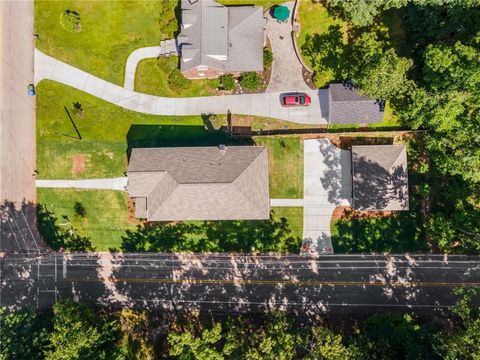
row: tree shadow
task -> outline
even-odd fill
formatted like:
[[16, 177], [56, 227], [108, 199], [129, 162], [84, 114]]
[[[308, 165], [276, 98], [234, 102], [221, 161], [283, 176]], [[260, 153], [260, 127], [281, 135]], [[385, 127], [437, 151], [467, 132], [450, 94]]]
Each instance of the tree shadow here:
[[276, 218], [273, 209], [269, 220], [223, 221], [216, 221], [165, 223], [148, 223], [144, 226], [139, 225], [136, 231], [128, 230], [122, 238], [121, 250], [125, 252], [233, 252], [247, 253], [252, 251], [269, 252], [286, 252], [295, 253], [299, 251], [301, 239], [294, 235], [288, 221], [284, 217]]
[[301, 48], [303, 55], [309, 59], [313, 68], [320, 72], [331, 72], [333, 78], [337, 81], [346, 78], [345, 69], [349, 59], [347, 46], [344, 42], [344, 37], [340, 25], [332, 25], [322, 34], [307, 35], [304, 43]]
[[127, 155], [129, 159], [131, 148], [142, 147], [183, 147], [206, 146], [217, 146], [221, 144], [228, 145], [254, 145], [253, 140], [249, 137], [245, 137], [240, 139], [231, 137], [228, 126], [221, 127], [218, 131], [209, 121], [211, 117], [204, 115], [205, 126], [152, 125], [131, 125], [127, 133]]
[[[57, 251], [62, 249], [76, 252], [93, 251], [94, 249], [89, 238], [75, 233], [75, 229], [69, 224], [70, 228], [61, 227], [57, 222], [58, 220], [53, 212], [49, 211], [45, 204], [38, 204], [37, 209], [37, 223], [38, 229], [44, 240], [53, 250]], [[68, 225], [70, 221], [67, 216], [63, 216], [63, 220]]]

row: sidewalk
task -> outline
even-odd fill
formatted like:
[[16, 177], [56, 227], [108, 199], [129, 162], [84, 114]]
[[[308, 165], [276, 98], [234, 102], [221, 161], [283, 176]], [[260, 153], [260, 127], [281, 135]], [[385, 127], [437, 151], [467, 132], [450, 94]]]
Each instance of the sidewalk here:
[[224, 114], [230, 113], [273, 118], [306, 124], [327, 124], [325, 116], [328, 104], [328, 91], [323, 89], [306, 91], [312, 98], [311, 106], [304, 107], [283, 107], [280, 102], [281, 92], [253, 94], [182, 98], [170, 98], [154, 96], [136, 92], [108, 82], [53, 58], [35, 49], [35, 84], [44, 79], [53, 80], [75, 88], [119, 106], [134, 111], [147, 114], [180, 116], [210, 114]]
[[37, 187], [50, 188], [65, 188], [88, 189], [115, 190], [121, 191], [125, 191], [127, 184], [127, 177], [120, 177], [122, 178], [99, 179], [70, 180], [36, 180], [35, 184]]

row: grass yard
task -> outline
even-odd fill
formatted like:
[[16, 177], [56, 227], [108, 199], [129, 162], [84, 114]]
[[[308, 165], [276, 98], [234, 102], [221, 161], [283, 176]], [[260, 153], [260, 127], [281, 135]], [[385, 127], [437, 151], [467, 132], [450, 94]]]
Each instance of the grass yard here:
[[[51, 215], [48, 220], [42, 220], [48, 224], [39, 227], [49, 229], [51, 219], [62, 234], [72, 228], [74, 233], [88, 238], [93, 248], [98, 251], [120, 250], [127, 251], [192, 251], [247, 252], [253, 249], [260, 251], [289, 251], [297, 254], [301, 245], [303, 222], [303, 208], [272, 208], [272, 220], [260, 221], [209, 221], [181, 222], [173, 224], [153, 224], [146, 228], [137, 228], [137, 224], [129, 216], [127, 205], [127, 195], [119, 191], [96, 190], [56, 189], [39, 188], [38, 193], [38, 203], [42, 210], [46, 208]], [[76, 214], [74, 207], [76, 202], [80, 202], [86, 210], [86, 215], [82, 217]]]
[[[320, 35], [326, 32], [331, 25], [339, 25], [345, 33], [347, 24], [339, 19], [335, 19], [329, 15], [326, 8], [320, 3], [314, 3], [310, 0], [301, 0], [301, 1], [298, 13], [298, 20], [300, 24], [300, 33], [297, 39], [298, 48], [301, 50], [306, 41], [307, 36], [313, 37], [316, 35]], [[310, 58], [301, 54], [304, 60], [311, 68], [312, 64]], [[325, 84], [335, 79], [331, 78], [329, 79], [324, 79]]]
[[218, 93], [217, 89], [220, 84], [219, 79], [191, 80], [186, 79], [181, 73], [178, 68], [178, 57], [172, 56], [170, 57], [163, 57], [156, 59], [147, 59], [140, 62], [136, 70], [135, 85], [135, 91], [159, 96], [172, 97], [189, 97], [213, 95]]
[[301, 240], [303, 237], [303, 207], [274, 207], [272, 209], [275, 216], [279, 218], [285, 218], [287, 221], [291, 230], [293, 236], [294, 236], [300, 240], [298, 244], [298, 252], [300, 249], [301, 244]]
[[269, 158], [270, 190], [270, 198], [303, 198], [303, 142], [301, 138], [297, 137], [255, 137], [254, 140], [257, 145], [263, 145], [268, 148]]
[[[147, 0], [143, 1], [50, 1], [36, 0], [35, 5], [35, 33], [39, 35], [35, 46], [47, 54], [113, 83], [123, 86], [124, 70], [127, 58], [132, 51], [141, 47], [158, 45], [161, 39], [173, 37], [178, 28], [175, 12], [176, 1]], [[67, 32], [60, 24], [60, 15], [66, 10], [76, 11], [80, 16], [81, 32]]]
[[[96, 251], [107, 251], [111, 248], [121, 246], [121, 238], [127, 230], [133, 230], [137, 227], [133, 220], [128, 220], [127, 199], [127, 195], [121, 191], [99, 190], [54, 189], [42, 188], [37, 189], [37, 199], [39, 206], [46, 206], [49, 212], [52, 212], [57, 220], [56, 225], [62, 230], [67, 231], [70, 227], [70, 223], [76, 234], [88, 237], [91, 242]], [[86, 211], [85, 217], [81, 217], [75, 213], [74, 206], [76, 202], [82, 203]]]
[[[202, 116], [174, 117], [147, 115], [126, 110], [80, 91], [52, 81], [43, 80], [37, 87], [37, 167], [41, 179], [74, 179], [122, 176], [126, 168], [126, 153], [128, 148], [134, 146], [184, 146], [228, 144], [232, 142], [225, 131], [206, 131]], [[74, 109], [73, 102], [80, 103], [84, 115], [77, 114]], [[67, 109], [83, 140], [79, 140], [65, 108]]]

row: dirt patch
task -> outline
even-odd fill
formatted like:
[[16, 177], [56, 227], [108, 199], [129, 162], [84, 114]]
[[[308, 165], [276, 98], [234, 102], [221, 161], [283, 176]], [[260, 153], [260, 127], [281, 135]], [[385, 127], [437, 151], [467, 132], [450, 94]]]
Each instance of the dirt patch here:
[[85, 169], [86, 155], [78, 154], [79, 155], [74, 155], [72, 159], [72, 174], [74, 175], [81, 174], [85, 172]]
[[106, 152], [105, 154], [109, 159], [113, 159], [113, 152]]

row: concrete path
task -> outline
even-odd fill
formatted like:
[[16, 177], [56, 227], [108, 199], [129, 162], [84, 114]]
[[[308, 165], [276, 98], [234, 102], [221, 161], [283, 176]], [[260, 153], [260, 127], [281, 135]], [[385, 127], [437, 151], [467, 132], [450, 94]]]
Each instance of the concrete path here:
[[271, 205], [271, 207], [303, 207], [304, 205], [304, 199], [270, 199]]
[[280, 23], [269, 14], [267, 16], [268, 21], [266, 29], [266, 33], [271, 43], [274, 59], [272, 66], [272, 74], [271, 79], [266, 91], [268, 92], [289, 91], [293, 90], [300, 91], [309, 91], [310, 89], [303, 79], [302, 72], [303, 68], [296, 55], [292, 37], [292, 21], [294, 1], [281, 4], [290, 8], [290, 16], [287, 22]]
[[125, 191], [125, 187], [127, 186], [127, 177], [119, 177], [121, 178], [98, 179], [71, 180], [36, 180], [36, 186], [46, 188], [65, 188], [88, 189], [116, 190]]
[[273, 118], [307, 124], [326, 124], [326, 113], [328, 105], [328, 99], [327, 90], [311, 90], [307, 92], [312, 98], [312, 105], [307, 107], [289, 108], [282, 107], [280, 103], [281, 92], [241, 95], [199, 97], [189, 98], [170, 98], [154, 96], [136, 92], [108, 82], [51, 57], [35, 49], [35, 84], [44, 79], [50, 79], [78, 89], [121, 107], [137, 112], [156, 115], [168, 115], [179, 116], [209, 114], [224, 114], [228, 113], [249, 115]]
[[175, 39], [170, 39], [161, 41], [160, 46], [156, 46], [140, 48], [135, 50], [131, 53], [127, 59], [125, 70], [125, 74], [124, 87], [127, 89], [134, 90], [135, 79], [136, 71], [138, 65], [142, 60], [150, 58], [156, 58], [162, 56], [178, 55], [178, 53]]
[[301, 248], [308, 253], [333, 253], [330, 226], [332, 213], [337, 206], [349, 206], [351, 197], [351, 165], [350, 152], [338, 149], [327, 139], [304, 140], [304, 217], [303, 238], [307, 248]]

